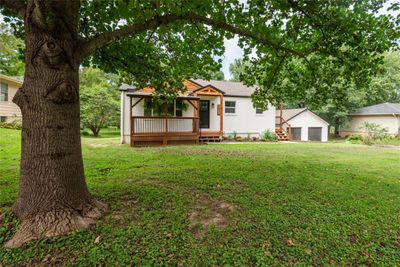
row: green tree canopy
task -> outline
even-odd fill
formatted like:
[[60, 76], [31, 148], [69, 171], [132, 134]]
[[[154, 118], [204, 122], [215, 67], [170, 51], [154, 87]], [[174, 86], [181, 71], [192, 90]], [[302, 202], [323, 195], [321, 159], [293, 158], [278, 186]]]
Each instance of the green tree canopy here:
[[17, 77], [22, 77], [24, 73], [24, 64], [22, 54], [21, 52], [24, 46], [22, 39], [17, 38], [6, 24], [0, 22], [0, 73], [5, 75]]
[[237, 82], [241, 81], [241, 75], [244, 75], [246, 71], [246, 67], [250, 67], [250, 62], [248, 61], [244, 61], [244, 60], [240, 58], [236, 58], [233, 63], [229, 65], [229, 70], [231, 74], [231, 81], [235, 81]]
[[[292, 75], [296, 75], [296, 71], [306, 68], [308, 66], [302, 66], [300, 61], [293, 62], [293, 69], [283, 69], [281, 73], [283, 81], [282, 86], [285, 86], [286, 94], [282, 94], [282, 99], [285, 104], [285, 108], [294, 108], [309, 107], [315, 111], [339, 131], [339, 126], [348, 123], [347, 115], [361, 107], [387, 102], [400, 102], [400, 51], [393, 50], [382, 54], [382, 65], [378, 65], [374, 76], [370, 76], [366, 82], [358, 85], [352, 80], [347, 80], [343, 73], [343, 69], [326, 66], [321, 71], [330, 71], [332, 76], [334, 76], [332, 80], [322, 80], [323, 74], [319, 74], [320, 83], [326, 88], [325, 93], [330, 93], [320, 98], [314, 86], [310, 83], [309, 90], [302, 90], [296, 79], [284, 78]], [[251, 71], [251, 63], [242, 59], [236, 59], [230, 68], [234, 80], [240, 80], [240, 77], [246, 77]], [[297, 75], [296, 78], [300, 80], [302, 75]]]
[[214, 71], [210, 71], [205, 75], [200, 76], [198, 77], [207, 80], [224, 80], [225, 78], [224, 73], [220, 70], [216, 70]]
[[366, 105], [378, 104], [383, 102], [387, 102], [400, 103], [400, 51], [392, 51], [384, 53], [384, 62], [377, 75], [373, 77], [370, 85], [368, 90], [365, 95], [365, 99]]
[[88, 128], [92, 131], [94, 136], [98, 136], [102, 127], [109, 126], [118, 126], [119, 124], [120, 113], [119, 96], [116, 84], [118, 80], [115, 75], [108, 75], [99, 69], [91, 68], [84, 68], [80, 74], [80, 90], [81, 112], [81, 122], [83, 126]]
[[[251, 77], [242, 78], [248, 84], [256, 84], [261, 88], [257, 95], [257, 101], [266, 100], [277, 101], [287, 94], [294, 96], [301, 91], [308, 90], [308, 85], [312, 83], [317, 96], [313, 102], [318, 102], [329, 94], [323, 84], [337, 75], [323, 68], [328, 65], [332, 68], [342, 68], [341, 76], [358, 84], [365, 83], [382, 62], [381, 53], [389, 49], [399, 37], [399, 19], [389, 14], [378, 14], [386, 1], [366, 1], [348, 0], [339, 2], [322, 0], [309, 1], [305, 0], [295, 1], [215, 1], [173, 1], [169, 2], [149, 1], [142, 2], [132, 1], [82, 1], [80, 9], [79, 33], [86, 41], [77, 56], [85, 59], [84, 64], [99, 67], [108, 72], [119, 71], [128, 83], [139, 87], [152, 86], [161, 91], [165, 90], [174, 91], [182, 89], [181, 80], [198, 77], [209, 79], [214, 71], [220, 67], [221, 60], [215, 62], [215, 58], [222, 56], [224, 51], [223, 38], [231, 38], [238, 33], [240, 45], [244, 50], [246, 58], [254, 51], [258, 58], [252, 61]], [[285, 87], [286, 80], [278, 73], [285, 68], [299, 73], [289, 79], [297, 82], [298, 91], [287, 91]], [[23, 36], [22, 22], [7, 19]], [[299, 69], [293, 65], [293, 59], [303, 66]], [[323, 81], [318, 78], [323, 74]], [[397, 8], [394, 2], [392, 9]], [[302, 76], [300, 81], [296, 76]]]

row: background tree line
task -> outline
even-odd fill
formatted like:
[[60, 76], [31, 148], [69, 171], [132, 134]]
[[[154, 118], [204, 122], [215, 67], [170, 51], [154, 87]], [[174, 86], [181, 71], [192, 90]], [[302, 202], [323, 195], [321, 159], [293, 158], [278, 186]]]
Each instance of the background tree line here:
[[[119, 127], [120, 122], [119, 87], [119, 76], [115, 74], [109, 74], [97, 68], [87, 67], [82, 67], [80, 71], [80, 92], [81, 114], [81, 127], [89, 129], [94, 136], [99, 136], [101, 128], [111, 126]], [[0, 24], [0, 73], [6, 75], [19, 78], [22, 78], [24, 74], [23, 52], [24, 46], [23, 40], [15, 36], [10, 28], [5, 24]]]
[[[330, 127], [335, 128], [335, 134], [339, 131], [340, 127], [345, 126], [348, 122], [347, 114], [353, 112], [362, 107], [387, 102], [400, 103], [400, 52], [396, 50], [387, 52], [382, 55], [382, 65], [376, 71], [375, 75], [371, 77], [369, 83], [366, 83], [361, 86], [354, 83], [343, 78], [343, 75], [339, 75], [337, 80], [326, 80], [324, 86], [333, 89], [328, 97], [321, 98], [321, 101], [314, 101], [316, 92], [312, 88], [310, 83], [310, 90], [306, 90], [301, 94], [294, 94], [298, 85], [285, 77], [293, 76], [293, 69], [284, 69], [281, 74], [282, 76], [282, 86], [288, 89], [284, 97], [285, 108], [298, 108], [309, 107], [324, 119], [330, 123]], [[252, 68], [252, 64], [251, 60], [236, 59], [230, 66], [231, 81], [246, 81]], [[334, 77], [340, 69], [331, 69], [331, 75]], [[297, 68], [301, 68], [301, 63], [295, 62]], [[328, 65], [325, 70], [329, 70]]]

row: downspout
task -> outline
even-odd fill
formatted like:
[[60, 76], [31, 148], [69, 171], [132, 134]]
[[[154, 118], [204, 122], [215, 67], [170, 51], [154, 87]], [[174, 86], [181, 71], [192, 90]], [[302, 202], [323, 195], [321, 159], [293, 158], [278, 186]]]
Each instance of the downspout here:
[[120, 144], [124, 144], [124, 122], [125, 110], [124, 95], [124, 91], [121, 91], [121, 104], [120, 121]]

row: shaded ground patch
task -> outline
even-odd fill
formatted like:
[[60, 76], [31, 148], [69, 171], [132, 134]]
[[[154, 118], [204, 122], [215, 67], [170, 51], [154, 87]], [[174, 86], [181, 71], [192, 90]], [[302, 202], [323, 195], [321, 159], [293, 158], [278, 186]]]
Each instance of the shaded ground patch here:
[[250, 153], [246, 152], [235, 150], [230, 151], [228, 150], [210, 149], [206, 148], [208, 149], [187, 149], [176, 151], [167, 151], [174, 154], [185, 155], [208, 155], [218, 157], [234, 156], [232, 157], [248, 156], [249, 154]]
[[209, 226], [213, 226], [221, 229], [226, 228], [229, 224], [229, 213], [233, 211], [236, 207], [234, 205], [221, 201], [215, 201], [206, 195], [201, 195], [198, 199], [198, 203], [192, 208], [188, 215], [188, 217], [190, 224], [189, 231], [197, 238], [203, 237]]

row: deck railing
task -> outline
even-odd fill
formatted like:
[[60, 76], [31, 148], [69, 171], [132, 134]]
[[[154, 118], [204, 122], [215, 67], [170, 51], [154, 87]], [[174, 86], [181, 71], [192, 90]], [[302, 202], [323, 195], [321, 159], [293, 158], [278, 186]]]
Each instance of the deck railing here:
[[199, 118], [195, 117], [159, 117], [137, 116], [133, 116], [131, 119], [131, 135], [154, 134], [164, 134], [177, 133], [181, 134], [188, 133], [199, 133]]

